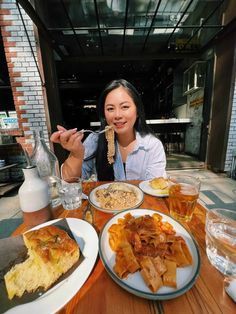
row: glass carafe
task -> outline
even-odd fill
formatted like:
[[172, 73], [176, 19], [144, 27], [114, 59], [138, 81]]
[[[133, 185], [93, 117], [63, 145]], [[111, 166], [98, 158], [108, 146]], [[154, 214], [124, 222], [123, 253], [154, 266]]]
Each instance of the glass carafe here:
[[53, 207], [57, 206], [61, 203], [58, 195], [57, 188], [57, 180], [60, 176], [59, 167], [59, 163], [57, 158], [53, 152], [49, 148], [45, 142], [42, 131], [36, 130], [34, 133], [34, 138], [35, 144], [33, 152], [31, 156], [32, 164], [38, 167], [39, 176], [43, 179], [46, 180], [50, 188], [49, 190], [52, 202]]

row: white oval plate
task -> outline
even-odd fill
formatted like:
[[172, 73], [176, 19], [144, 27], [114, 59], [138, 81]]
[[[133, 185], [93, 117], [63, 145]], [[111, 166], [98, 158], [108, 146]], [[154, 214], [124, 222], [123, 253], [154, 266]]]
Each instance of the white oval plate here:
[[[6, 314], [25, 314], [30, 313], [39, 314], [46, 313], [48, 314], [57, 312], [61, 308], [75, 295], [85, 282], [92, 270], [96, 260], [98, 252], [98, 237], [94, 228], [88, 222], [74, 218], [66, 218], [66, 220], [74, 237], [77, 242], [84, 257], [84, 259], [80, 265], [75, 269], [71, 275], [64, 280], [58, 283], [57, 285], [50, 289], [40, 297], [32, 302], [17, 306], [7, 311]], [[37, 226], [32, 229], [36, 229], [55, 223], [61, 219], [56, 219]]]
[[[166, 300], [178, 297], [188, 291], [194, 284], [199, 273], [200, 265], [200, 257], [197, 245], [194, 239], [188, 231], [179, 223], [171, 217], [160, 212], [149, 209], [134, 209], [121, 212], [112, 217], [106, 224], [100, 234], [99, 241], [99, 255], [108, 273], [116, 283], [129, 292], [140, 297], [153, 300]], [[120, 279], [113, 270], [115, 263], [115, 252], [110, 248], [109, 241], [109, 235], [108, 230], [112, 224], [117, 223], [118, 219], [123, 217], [129, 212], [132, 216], [137, 217], [145, 215], [150, 215], [157, 213], [163, 216], [163, 221], [169, 222], [174, 228], [177, 235], [181, 235], [184, 239], [191, 253], [194, 264], [190, 266], [181, 268], [177, 267], [177, 289], [165, 286], [161, 287], [156, 293], [152, 293], [143, 280], [139, 272], [128, 276], [126, 279]]]
[[118, 182], [130, 187], [131, 187], [135, 190], [137, 197], [137, 201], [135, 205], [131, 207], [129, 207], [122, 209], [111, 209], [103, 208], [101, 207], [99, 202], [96, 199], [96, 191], [100, 189], [106, 189], [111, 183], [104, 184], [97, 187], [91, 191], [88, 198], [91, 205], [101, 211], [107, 213], [116, 213], [129, 209], [135, 208], [141, 205], [143, 201], [144, 197], [142, 190], [140, 190], [140, 188], [132, 184], [122, 182]]
[[150, 180], [146, 180], [148, 181], [143, 181], [139, 183], [139, 186], [141, 190], [147, 194], [154, 196], [161, 197], [166, 197], [170, 194], [168, 193], [163, 193], [163, 190], [159, 189], [153, 189], [150, 185]]

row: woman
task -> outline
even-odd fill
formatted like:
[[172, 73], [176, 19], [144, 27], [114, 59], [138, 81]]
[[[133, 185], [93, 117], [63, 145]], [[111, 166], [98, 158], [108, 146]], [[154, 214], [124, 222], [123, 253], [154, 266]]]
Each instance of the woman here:
[[126, 80], [121, 79], [110, 82], [105, 88], [100, 97], [97, 107], [102, 130], [108, 125], [114, 129], [115, 135], [115, 159], [113, 164], [109, 164], [107, 158], [107, 141], [104, 134], [90, 134], [86, 140], [82, 144], [83, 134], [76, 131], [78, 129], [67, 130], [60, 126], [57, 127], [58, 131], [52, 134], [51, 139], [54, 143], [60, 143], [64, 148], [70, 152], [69, 156], [64, 163], [62, 169], [62, 173], [63, 177], [74, 176], [82, 176], [83, 179], [88, 179], [94, 172], [97, 176], [98, 180], [104, 181], [117, 180], [148, 180], [156, 177], [165, 176], [166, 158], [162, 143], [152, 132], [146, 123], [142, 101], [136, 89]]

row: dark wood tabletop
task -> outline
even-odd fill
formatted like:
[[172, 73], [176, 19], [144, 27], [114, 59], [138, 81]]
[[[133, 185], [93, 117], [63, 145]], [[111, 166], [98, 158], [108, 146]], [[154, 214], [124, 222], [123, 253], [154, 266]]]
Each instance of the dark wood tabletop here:
[[[78, 292], [58, 313], [62, 314], [66, 313], [70, 313], [88, 314], [92, 313], [101, 314], [131, 314], [182, 313], [225, 313], [230, 314], [236, 313], [236, 305], [226, 293], [223, 284], [223, 275], [214, 268], [208, 260], [205, 250], [205, 221], [206, 209], [198, 203], [195, 209], [191, 222], [184, 224], [185, 228], [192, 234], [198, 244], [201, 261], [200, 273], [193, 287], [184, 294], [174, 299], [162, 301], [153, 301], [138, 297], [124, 290], [111, 279], [104, 267], [99, 257], [88, 279]], [[160, 211], [165, 214], [169, 214], [168, 205], [168, 198], [161, 198], [155, 197], [145, 194], [144, 201], [139, 208], [147, 208]], [[63, 218], [68, 217], [81, 218], [83, 210], [87, 205], [88, 201], [84, 200], [82, 206], [76, 210], [65, 210], [60, 206], [54, 210], [54, 218]], [[104, 213], [93, 208], [94, 216], [94, 223], [96, 228], [99, 233], [103, 226], [112, 215]], [[83, 191], [87, 194], [94, 187], [105, 182], [91, 182], [83, 184]], [[28, 229], [26, 225], [21, 224], [12, 235], [17, 235], [24, 232]], [[129, 183], [138, 184], [138, 181], [129, 181]]]

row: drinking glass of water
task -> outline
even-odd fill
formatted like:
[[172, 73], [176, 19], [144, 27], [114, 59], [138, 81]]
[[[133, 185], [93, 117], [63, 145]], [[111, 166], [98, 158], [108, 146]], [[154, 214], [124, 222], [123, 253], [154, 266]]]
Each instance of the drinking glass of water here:
[[81, 178], [77, 177], [71, 177], [60, 180], [57, 183], [58, 192], [61, 200], [62, 205], [64, 209], [71, 210], [76, 209], [80, 207], [82, 202], [82, 182]]
[[236, 275], [236, 211], [218, 208], [218, 209], [209, 210], [206, 217], [206, 249], [207, 255], [212, 265], [216, 267], [219, 271], [225, 275], [229, 276]]

